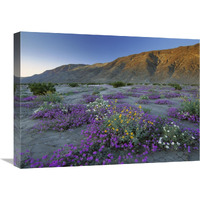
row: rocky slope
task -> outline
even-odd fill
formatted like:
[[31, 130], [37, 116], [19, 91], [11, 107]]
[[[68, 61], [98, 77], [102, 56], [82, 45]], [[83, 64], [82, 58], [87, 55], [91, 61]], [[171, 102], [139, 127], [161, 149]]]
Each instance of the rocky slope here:
[[108, 63], [99, 63], [91, 65], [78, 64], [74, 64], [64, 65], [56, 68], [52, 70], [48, 70], [41, 74], [36, 75], [29, 77], [22, 78], [22, 83], [39, 82], [46, 82], [67, 83], [72, 82], [87, 83], [89, 82], [106, 83], [117, 81], [132, 82], [140, 82], [176, 83], [180, 83], [182, 84], [187, 83], [191, 84], [195, 83], [199, 83], [199, 43], [192, 46], [184, 46], [172, 49], [164, 50], [160, 50], [145, 52], [139, 54], [135, 54], [124, 57], [120, 57], [113, 61]]

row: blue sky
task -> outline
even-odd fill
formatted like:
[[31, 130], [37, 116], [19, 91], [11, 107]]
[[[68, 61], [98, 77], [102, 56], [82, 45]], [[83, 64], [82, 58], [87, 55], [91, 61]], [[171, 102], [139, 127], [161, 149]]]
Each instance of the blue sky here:
[[156, 50], [168, 49], [177, 47], [182, 46], [192, 45], [198, 43], [200, 40], [188, 39], [173, 39], [159, 38], [137, 37], [113, 36], [90, 35], [70, 34], [44, 33], [25, 32], [21, 32], [21, 76], [23, 77], [41, 73], [49, 69], [53, 69], [61, 65], [68, 64], [89, 64], [109, 62], [114, 60], [119, 57], [135, 54], [147, 51]]

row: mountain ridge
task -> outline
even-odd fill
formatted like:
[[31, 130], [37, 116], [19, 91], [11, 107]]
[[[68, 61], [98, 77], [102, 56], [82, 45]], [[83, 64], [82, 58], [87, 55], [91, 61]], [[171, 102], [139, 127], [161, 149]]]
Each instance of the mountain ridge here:
[[73, 82], [86, 83], [90, 82], [103, 83], [108, 83], [116, 81], [133, 82], [133, 83], [140, 82], [144, 82], [151, 83], [155, 82], [164, 83], [199, 83], [199, 43], [189, 46], [181, 46], [176, 48], [170, 49], [148, 51], [121, 57], [118, 58], [110, 62], [104, 63], [96, 63], [91, 65], [85, 64], [75, 64], [63, 65], [51, 70], [46, 70], [45, 72], [28, 77], [24, 77], [21, 79], [21, 83], [43, 82], [68, 83]]

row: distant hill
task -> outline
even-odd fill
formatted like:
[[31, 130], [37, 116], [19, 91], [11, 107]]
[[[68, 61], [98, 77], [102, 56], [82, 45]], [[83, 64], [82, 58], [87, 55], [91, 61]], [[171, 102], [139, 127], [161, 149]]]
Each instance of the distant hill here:
[[149, 83], [153, 82], [162, 83], [182, 83], [180, 84], [189, 83], [187, 84], [199, 83], [199, 43], [191, 46], [182, 46], [177, 48], [165, 50], [159, 50], [140, 53], [118, 58], [112, 62], [104, 63], [99, 63], [91, 65], [78, 64], [74, 64], [64, 65], [56, 68], [52, 70], [48, 70], [40, 74], [29, 77], [22, 78], [21, 83], [42, 82], [69, 83], [72, 82], [86, 83], [90, 82], [103, 83], [107, 83], [117, 81], [131, 82], [133, 83], [140, 82]]

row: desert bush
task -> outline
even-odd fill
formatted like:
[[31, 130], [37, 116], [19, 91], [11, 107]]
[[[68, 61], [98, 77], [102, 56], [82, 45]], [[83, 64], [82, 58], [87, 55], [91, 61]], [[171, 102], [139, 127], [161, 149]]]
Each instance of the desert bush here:
[[92, 95], [99, 95], [100, 93], [100, 91], [96, 90], [94, 91], [93, 91]]
[[56, 90], [54, 86], [56, 85], [52, 83], [32, 83], [28, 85], [29, 88], [32, 93], [33, 91], [33, 95], [44, 95], [48, 92], [55, 93]]
[[125, 83], [121, 81], [117, 81], [117, 82], [112, 83], [113, 87], [115, 88], [119, 87], [123, 87], [127, 85]]
[[172, 83], [168, 84], [168, 85], [175, 88], [175, 90], [182, 90], [182, 88], [179, 84], [175, 83]]
[[59, 109], [63, 111], [65, 111], [65, 109], [64, 105], [60, 104], [55, 104], [51, 102], [52, 103], [46, 102], [42, 102], [44, 103], [40, 105], [40, 107], [35, 110], [32, 116], [33, 118], [37, 118], [41, 117], [41, 113], [44, 111], [50, 111], [54, 109]]
[[159, 83], [153, 83], [153, 85], [162, 85]]
[[199, 122], [199, 100], [186, 100], [180, 105], [182, 106], [178, 109], [179, 108], [170, 108], [168, 111], [168, 116], [177, 118], [183, 120], [188, 120], [195, 123], [198, 122]]
[[165, 95], [161, 94], [160, 97], [161, 99], [165, 98]]
[[104, 83], [100, 83], [91, 82], [87, 83], [87, 85], [102, 85]]
[[190, 113], [192, 115], [198, 115], [199, 117], [199, 100], [190, 100], [192, 101], [188, 100], [184, 100], [186, 101], [182, 102], [180, 109], [181, 111]]
[[93, 91], [92, 95], [99, 95], [101, 91], [103, 91], [107, 89], [103, 87], [97, 87], [99, 88], [95, 88]]
[[134, 83], [127, 83], [127, 87], [128, 86], [134, 85]]
[[62, 96], [61, 96], [57, 93], [55, 93], [47, 92], [47, 94], [42, 96], [39, 96], [39, 97], [35, 99], [35, 101], [44, 102], [45, 102], [60, 103], [62, 100]]
[[77, 92], [73, 91], [75, 92], [69, 91], [71, 92], [63, 93], [61, 94], [67, 96], [73, 95], [77, 93], [79, 92]]
[[149, 97], [145, 95], [141, 95], [143, 96], [140, 96], [140, 99], [144, 100], [148, 100], [149, 98]]
[[69, 83], [68, 85], [71, 87], [79, 87], [79, 84], [77, 83]]
[[141, 109], [145, 112], [144, 113], [150, 114], [151, 113], [151, 109], [147, 108], [146, 108]]

